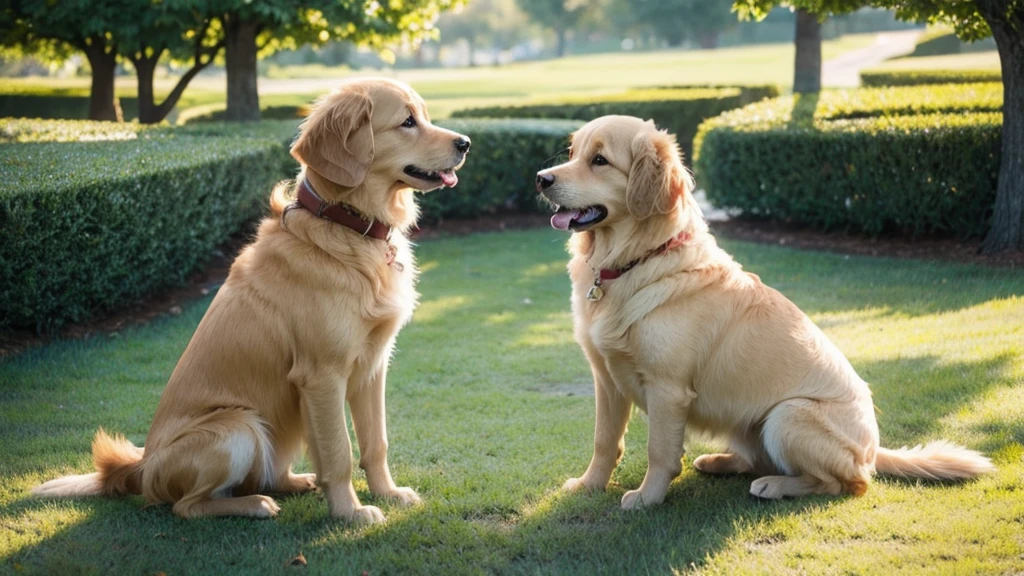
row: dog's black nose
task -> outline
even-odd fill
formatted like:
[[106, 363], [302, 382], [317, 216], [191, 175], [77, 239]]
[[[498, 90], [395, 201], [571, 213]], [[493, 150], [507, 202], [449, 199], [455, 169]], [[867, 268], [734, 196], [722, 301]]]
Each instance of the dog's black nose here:
[[471, 146], [471, 141], [467, 138], [461, 137], [454, 140], [454, 146], [458, 151], [463, 153], [468, 152]]
[[536, 185], [538, 192], [548, 188], [553, 184], [555, 180], [555, 176], [551, 174], [538, 173], [536, 180]]

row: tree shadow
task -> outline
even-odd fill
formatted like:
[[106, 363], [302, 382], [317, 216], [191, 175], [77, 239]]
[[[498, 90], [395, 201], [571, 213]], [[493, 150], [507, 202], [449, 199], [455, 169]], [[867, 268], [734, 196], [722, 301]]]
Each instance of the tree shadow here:
[[787, 124], [787, 128], [805, 130], [814, 129], [814, 123], [815, 115], [820, 97], [820, 93], [808, 93], [806, 94], [794, 94], [790, 120]]

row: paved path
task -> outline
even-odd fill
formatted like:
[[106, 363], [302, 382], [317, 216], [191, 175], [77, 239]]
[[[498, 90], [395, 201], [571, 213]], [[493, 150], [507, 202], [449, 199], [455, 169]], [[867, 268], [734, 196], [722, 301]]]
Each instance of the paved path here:
[[838, 57], [824, 62], [822, 69], [822, 85], [826, 87], [857, 87], [860, 83], [859, 74], [861, 70], [873, 67], [891, 58], [907, 54], [913, 51], [918, 37], [924, 30], [917, 29], [897, 32], [886, 32], [877, 34], [874, 44], [869, 47], [844, 53]]

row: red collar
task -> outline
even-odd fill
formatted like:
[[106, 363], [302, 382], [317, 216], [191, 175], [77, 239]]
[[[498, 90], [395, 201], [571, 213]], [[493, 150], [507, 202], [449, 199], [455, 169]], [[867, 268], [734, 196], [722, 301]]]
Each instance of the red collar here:
[[304, 178], [299, 184], [297, 190], [296, 203], [318, 217], [346, 226], [362, 235], [385, 241], [389, 239], [393, 229], [380, 221], [365, 219], [357, 210], [343, 203], [329, 204], [319, 196], [307, 182]]
[[640, 264], [655, 256], [661, 255], [671, 250], [681, 246], [691, 239], [690, 233], [684, 230], [661, 245], [642, 256], [632, 261], [622, 268], [612, 269], [601, 269], [598, 274], [596, 285], [600, 285], [600, 281], [616, 279]]

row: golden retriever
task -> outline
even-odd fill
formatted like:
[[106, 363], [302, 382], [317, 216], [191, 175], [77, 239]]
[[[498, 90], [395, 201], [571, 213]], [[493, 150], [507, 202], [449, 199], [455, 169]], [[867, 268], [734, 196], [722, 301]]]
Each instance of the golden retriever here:
[[[379, 508], [361, 504], [352, 486], [352, 457], [344, 407], [348, 401], [360, 449], [360, 461], [371, 493], [406, 505], [420, 502], [413, 489], [396, 486], [388, 470], [385, 419], [385, 378], [396, 335], [412, 314], [417, 301], [415, 286], [418, 274], [406, 233], [418, 217], [414, 191], [454, 185], [471, 143], [467, 137], [431, 124], [423, 99], [405, 84], [383, 79], [362, 79], [345, 82], [338, 91], [322, 99], [305, 121], [291, 151], [302, 167], [295, 183], [283, 182], [271, 197], [272, 216], [261, 222], [256, 240], [239, 255], [174, 370], [160, 400], [144, 449], [99, 430], [92, 444], [96, 473], [53, 479], [33, 491], [40, 496], [142, 493], [150, 503], [169, 502], [181, 517], [232, 515], [267, 517], [279, 512], [274, 500], [260, 492], [290, 493], [322, 488], [331, 516], [363, 524], [383, 521]], [[305, 439], [316, 474], [292, 474], [291, 465]], [[305, 206], [289, 205], [289, 190], [307, 188]]]
[[681, 472], [684, 432], [700, 431], [727, 439], [728, 452], [699, 456], [692, 465], [709, 474], [752, 473], [757, 477], [749, 487], [752, 495], [771, 499], [815, 493], [864, 493], [873, 472], [933, 479], [967, 479], [994, 469], [987, 457], [942, 441], [911, 449], [882, 449], [870, 391], [843, 355], [795, 305], [742, 268], [716, 244], [691, 193], [695, 182], [682, 164], [674, 137], [639, 119], [609, 115], [590, 122], [573, 135], [568, 162], [537, 173], [537, 189], [558, 207], [551, 226], [573, 232], [569, 245], [575, 335], [591, 366], [595, 384], [596, 418], [593, 458], [583, 476], [566, 481], [564, 490], [604, 490], [624, 451], [624, 436], [633, 403], [648, 413], [648, 470], [640, 487], [623, 495], [622, 509], [661, 504], [671, 481]]

